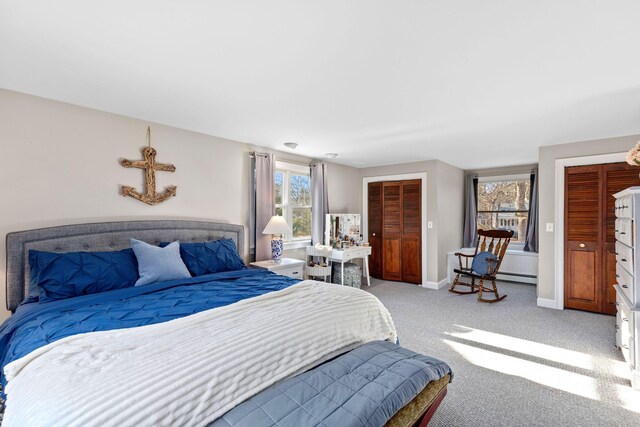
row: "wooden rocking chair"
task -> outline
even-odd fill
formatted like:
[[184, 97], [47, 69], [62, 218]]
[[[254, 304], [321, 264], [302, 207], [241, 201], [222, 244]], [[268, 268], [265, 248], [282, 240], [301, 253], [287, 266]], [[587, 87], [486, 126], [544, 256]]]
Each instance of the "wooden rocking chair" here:
[[[503, 300], [507, 295], [500, 296], [497, 289], [496, 282], [496, 277], [510, 241], [514, 233], [512, 230], [478, 230], [478, 241], [473, 255], [459, 253], [455, 253], [459, 260], [459, 269], [454, 269], [456, 276], [449, 291], [458, 294], [466, 294], [479, 293], [478, 297], [478, 301], [482, 302], [493, 303]], [[479, 254], [484, 252], [488, 252], [486, 255], [486, 261], [487, 271], [474, 271], [470, 263], [473, 265], [473, 259]], [[487, 299], [483, 297], [483, 292], [494, 292], [495, 298]], [[464, 291], [456, 290], [455, 287], [459, 285], [469, 287], [470, 291]], [[484, 282], [490, 280], [492, 284], [492, 289], [484, 286]], [[461, 281], [461, 276], [470, 278], [470, 283]], [[465, 258], [464, 266], [461, 258]]]

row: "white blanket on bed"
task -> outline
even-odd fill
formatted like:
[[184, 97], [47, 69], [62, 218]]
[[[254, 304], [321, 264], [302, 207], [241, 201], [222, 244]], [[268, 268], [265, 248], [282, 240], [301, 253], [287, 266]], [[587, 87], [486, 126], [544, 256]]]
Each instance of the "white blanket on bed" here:
[[4, 367], [8, 379], [7, 403], [3, 426], [83, 426], [202, 425], [212, 421], [256, 393], [337, 350], [350, 345], [375, 340], [396, 340], [396, 332], [389, 312], [374, 296], [358, 289], [310, 281], [305, 281], [288, 288], [164, 323], [127, 329], [88, 333], [68, 337], [38, 349]]

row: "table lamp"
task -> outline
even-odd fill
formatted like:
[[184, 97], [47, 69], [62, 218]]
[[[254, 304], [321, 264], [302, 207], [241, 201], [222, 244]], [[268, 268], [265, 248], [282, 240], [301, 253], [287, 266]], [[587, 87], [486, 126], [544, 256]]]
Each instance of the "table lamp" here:
[[273, 235], [271, 242], [272, 256], [272, 260], [275, 262], [280, 262], [281, 260], [283, 248], [283, 243], [281, 235], [292, 233], [291, 229], [282, 216], [272, 216], [262, 234], [269, 234]]

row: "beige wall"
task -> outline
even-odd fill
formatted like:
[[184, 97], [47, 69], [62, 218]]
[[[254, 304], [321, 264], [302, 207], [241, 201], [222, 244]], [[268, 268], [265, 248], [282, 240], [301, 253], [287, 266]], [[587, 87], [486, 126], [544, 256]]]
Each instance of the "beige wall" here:
[[359, 169], [337, 164], [329, 164], [328, 170], [329, 209], [331, 213], [361, 213], [362, 208], [361, 185], [361, 178]]
[[463, 194], [464, 180], [464, 171], [438, 160], [366, 168], [360, 169], [362, 178], [415, 173], [427, 173], [427, 221], [433, 222], [433, 229], [427, 229], [427, 280], [431, 282], [438, 282], [447, 277], [446, 258], [446, 251], [461, 247], [462, 241]]
[[448, 273], [447, 260], [447, 253], [461, 248], [463, 239], [464, 207], [464, 178], [465, 174], [462, 170], [443, 162], [438, 162], [437, 167], [437, 174], [438, 178], [437, 185], [438, 224], [437, 231], [438, 281], [446, 278]]
[[[147, 122], [0, 89], [0, 181], [3, 192], [3, 201], [0, 205], [0, 239], [8, 232], [57, 225], [110, 220], [169, 218], [190, 218], [241, 224], [248, 230], [249, 218], [249, 154], [254, 146], [152, 123], [153, 146], [158, 150], [158, 161], [172, 163], [177, 167], [174, 173], [157, 173], [158, 186], [177, 185], [177, 196], [157, 206], [148, 206], [131, 198], [124, 198], [119, 193], [119, 185], [126, 184], [142, 187], [141, 171], [121, 167], [117, 161], [121, 158], [137, 159], [141, 156], [140, 149], [144, 144]], [[331, 163], [329, 183], [329, 204], [350, 211], [359, 211], [360, 186], [359, 170]], [[0, 317], [5, 317], [5, 245], [0, 245], [0, 311]], [[310, 159], [278, 152], [276, 157], [305, 163]]]
[[[546, 223], [555, 223], [555, 217], [556, 201], [555, 197], [556, 183], [556, 160], [562, 159], [625, 152], [638, 142], [640, 135], [629, 136], [578, 142], [551, 146], [544, 146], [539, 149], [539, 258], [538, 285], [538, 297], [551, 300], [555, 299], [555, 289], [556, 285], [555, 276], [556, 262], [555, 233], [545, 231]], [[588, 158], [584, 164], [589, 164]]]

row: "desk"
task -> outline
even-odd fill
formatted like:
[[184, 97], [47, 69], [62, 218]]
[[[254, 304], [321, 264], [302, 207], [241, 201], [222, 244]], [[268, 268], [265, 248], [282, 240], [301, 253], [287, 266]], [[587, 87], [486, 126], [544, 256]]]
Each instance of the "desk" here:
[[343, 249], [332, 249], [331, 261], [341, 263], [341, 270], [342, 284], [344, 284], [344, 263], [354, 259], [363, 258], [363, 275], [366, 276], [368, 286], [370, 286], [370, 280], [368, 262], [368, 256], [371, 255], [371, 246], [357, 246]]

